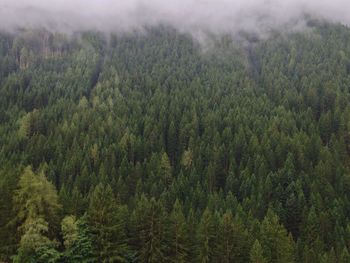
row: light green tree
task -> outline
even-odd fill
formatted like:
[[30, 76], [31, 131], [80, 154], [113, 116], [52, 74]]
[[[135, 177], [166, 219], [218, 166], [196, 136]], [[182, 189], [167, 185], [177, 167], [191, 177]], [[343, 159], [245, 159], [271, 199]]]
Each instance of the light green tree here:
[[255, 240], [255, 241], [251, 249], [250, 254], [250, 263], [267, 263], [267, 262], [263, 255], [263, 250], [261, 246], [261, 245], [258, 240]]

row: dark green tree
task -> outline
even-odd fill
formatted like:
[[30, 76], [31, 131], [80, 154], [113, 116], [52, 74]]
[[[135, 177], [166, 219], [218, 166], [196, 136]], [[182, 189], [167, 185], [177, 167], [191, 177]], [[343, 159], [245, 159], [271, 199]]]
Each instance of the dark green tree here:
[[128, 249], [126, 233], [126, 223], [124, 220], [124, 214], [126, 211], [120, 204], [119, 206], [110, 186], [99, 183], [91, 194], [89, 207], [87, 213], [87, 219], [93, 238], [94, 254], [97, 261], [104, 262], [111, 262], [115, 261], [124, 262], [128, 253]]

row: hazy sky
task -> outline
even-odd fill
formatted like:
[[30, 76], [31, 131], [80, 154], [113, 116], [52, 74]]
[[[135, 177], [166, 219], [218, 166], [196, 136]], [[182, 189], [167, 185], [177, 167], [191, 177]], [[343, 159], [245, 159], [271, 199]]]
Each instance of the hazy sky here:
[[156, 25], [162, 23], [171, 25], [181, 30], [190, 32], [194, 34], [208, 32], [213, 34], [228, 33], [235, 33], [242, 30], [264, 33], [272, 29], [277, 29], [281, 27], [296, 28], [304, 27], [302, 17], [306, 14], [350, 25], [350, 0], [0, 0], [0, 29], [14, 29], [18, 27], [44, 27], [51, 30], [75, 31], [79, 30], [94, 29], [109, 31], [117, 31], [141, 28], [150, 25]]

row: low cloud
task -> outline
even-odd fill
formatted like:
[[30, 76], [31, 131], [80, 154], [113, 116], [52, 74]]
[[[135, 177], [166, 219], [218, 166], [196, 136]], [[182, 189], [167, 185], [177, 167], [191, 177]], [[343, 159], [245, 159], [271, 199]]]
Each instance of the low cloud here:
[[0, 0], [0, 30], [15, 30], [19, 28], [34, 28], [39, 27], [54, 31], [72, 32], [86, 30], [98, 30], [108, 32], [118, 32], [141, 29], [148, 26], [154, 26], [162, 24], [172, 26], [184, 32], [199, 36], [203, 34], [235, 34], [242, 31], [262, 34], [266, 34], [272, 30], [284, 28], [296, 29], [303, 28], [306, 15], [348, 25], [350, 24], [350, 0], [345, 0]]

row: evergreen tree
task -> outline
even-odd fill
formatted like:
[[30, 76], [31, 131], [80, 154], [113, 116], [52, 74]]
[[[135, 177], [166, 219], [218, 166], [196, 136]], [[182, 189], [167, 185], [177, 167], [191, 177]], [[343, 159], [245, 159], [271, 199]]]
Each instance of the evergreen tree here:
[[[143, 35], [136, 33], [111, 35], [109, 41], [100, 32], [78, 32], [70, 37], [35, 28], [18, 30], [8, 33], [0, 32], [0, 261], [39, 262], [161, 262], [168, 261], [191, 262], [245, 262], [254, 261], [277, 262], [347, 262], [350, 243], [349, 207], [350, 203], [350, 89], [350, 30], [348, 26], [332, 24], [307, 17], [307, 24], [314, 30], [272, 35], [247, 46], [226, 36], [217, 35], [204, 54], [190, 36], [169, 27], [148, 27]], [[60, 189], [59, 200], [55, 189]], [[296, 250], [293, 239], [298, 240]]]
[[264, 256], [268, 262], [274, 262], [279, 263], [286, 262], [294, 262], [294, 244], [293, 240], [282, 225], [279, 222], [278, 216], [269, 208], [261, 226], [261, 244], [264, 252]]
[[197, 229], [197, 252], [198, 262], [202, 262], [203, 263], [208, 262], [212, 262], [212, 261], [214, 257], [216, 237], [215, 226], [213, 216], [208, 208], [203, 212], [203, 213]]
[[339, 263], [344, 263], [348, 262], [346, 263], [350, 262], [350, 255], [346, 247], [345, 246], [341, 254], [339, 259]]
[[40, 171], [37, 175], [33, 172], [31, 167], [26, 167], [23, 172], [20, 178], [18, 185], [18, 190], [16, 190], [14, 198], [15, 208], [17, 212], [17, 220], [22, 223], [27, 221], [33, 219], [41, 217], [46, 220], [54, 226], [58, 219], [58, 213], [61, 207], [58, 200], [58, 196], [55, 187], [45, 178], [44, 171]]
[[226, 212], [221, 218], [219, 227], [218, 231], [219, 233], [217, 242], [216, 247], [217, 245], [218, 255], [218, 261], [223, 262], [227, 262], [238, 261], [235, 254], [235, 248], [237, 243], [241, 241], [237, 237], [234, 224], [232, 215], [230, 212]]
[[[15, 208], [17, 212], [17, 220], [20, 224], [18, 230], [21, 235], [18, 253], [14, 259], [17, 262], [24, 262], [28, 261], [37, 262], [47, 262], [53, 260], [52, 262], [58, 261], [59, 253], [55, 250], [56, 242], [50, 239], [56, 235], [54, 229], [60, 207], [57, 193], [54, 187], [46, 178], [43, 171], [36, 174], [33, 172], [31, 167], [27, 167], [23, 172], [18, 183], [18, 190], [16, 190], [14, 198]], [[51, 227], [51, 234], [50, 231], [50, 225]]]
[[258, 240], [255, 240], [255, 241], [251, 249], [250, 254], [250, 263], [265, 263], [267, 262], [263, 255], [263, 250]]
[[169, 257], [170, 261], [175, 262], [187, 262], [188, 258], [189, 243], [188, 239], [189, 239], [187, 226], [186, 223], [186, 219], [182, 211], [182, 207], [179, 201], [177, 199], [173, 208], [171, 215], [170, 213], [169, 232]]
[[124, 216], [125, 210], [119, 205], [114, 197], [112, 189], [109, 185], [104, 185], [100, 183], [95, 188], [90, 198], [90, 202], [87, 214], [87, 217], [90, 229], [93, 236], [94, 254], [97, 260], [101, 262], [108, 262], [115, 261], [124, 262], [128, 253], [128, 247], [126, 237]]
[[138, 254], [138, 261], [147, 263], [164, 262], [166, 261], [166, 252], [168, 249], [168, 243], [166, 239], [166, 230], [167, 228], [166, 215], [164, 210], [160, 203], [153, 198], [149, 200], [143, 195], [138, 201], [132, 217], [134, 243], [134, 247]]
[[164, 183], [164, 184], [167, 188], [171, 185], [172, 181], [172, 170], [169, 158], [167, 154], [165, 153], [163, 153], [161, 158], [160, 165], [160, 176], [162, 179]]

